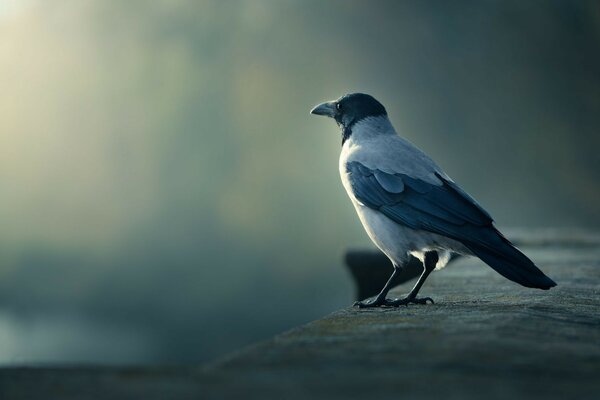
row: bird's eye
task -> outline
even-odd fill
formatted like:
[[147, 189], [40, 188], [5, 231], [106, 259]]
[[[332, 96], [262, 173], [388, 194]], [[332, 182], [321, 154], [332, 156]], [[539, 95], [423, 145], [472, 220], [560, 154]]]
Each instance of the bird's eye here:
[[336, 103], [336, 108], [339, 112], [341, 109], [341, 104], [340, 103]]

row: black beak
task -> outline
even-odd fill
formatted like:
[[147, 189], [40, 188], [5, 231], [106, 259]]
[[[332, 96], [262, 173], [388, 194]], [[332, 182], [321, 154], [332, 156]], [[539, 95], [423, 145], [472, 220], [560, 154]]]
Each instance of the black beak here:
[[319, 104], [313, 108], [310, 112], [311, 114], [327, 116], [333, 118], [336, 116], [337, 112], [337, 106], [335, 101], [329, 101], [331, 102], [326, 102]]

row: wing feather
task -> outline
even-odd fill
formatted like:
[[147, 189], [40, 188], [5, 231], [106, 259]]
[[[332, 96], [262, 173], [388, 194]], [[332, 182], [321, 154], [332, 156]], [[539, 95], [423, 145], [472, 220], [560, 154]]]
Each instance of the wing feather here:
[[494, 226], [492, 217], [473, 199], [448, 178], [436, 172], [440, 185], [413, 178], [403, 173], [389, 173], [367, 167], [356, 160], [346, 163], [346, 170], [352, 191], [357, 200], [366, 206], [379, 211], [397, 223], [418, 230], [423, 230], [438, 234], [459, 241], [499, 273], [508, 278], [525, 286], [545, 289], [557, 285], [546, 276], [522, 253], [511, 244]]

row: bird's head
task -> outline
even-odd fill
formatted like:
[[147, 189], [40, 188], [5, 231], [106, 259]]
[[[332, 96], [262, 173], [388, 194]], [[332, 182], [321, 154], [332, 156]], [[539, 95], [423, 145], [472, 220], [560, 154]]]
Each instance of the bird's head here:
[[311, 114], [322, 115], [333, 118], [342, 129], [343, 137], [344, 142], [350, 136], [352, 126], [358, 122], [366, 118], [371, 117], [387, 116], [387, 112], [382, 104], [370, 95], [359, 93], [351, 93], [343, 96], [336, 100], [322, 103], [317, 105], [311, 110]]

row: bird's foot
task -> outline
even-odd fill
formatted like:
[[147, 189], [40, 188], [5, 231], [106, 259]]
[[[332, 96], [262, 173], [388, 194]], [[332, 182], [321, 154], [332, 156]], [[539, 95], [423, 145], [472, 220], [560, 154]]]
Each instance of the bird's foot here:
[[431, 304], [435, 304], [434, 303], [433, 299], [429, 297], [420, 298], [407, 296], [406, 298], [388, 299], [376, 297], [369, 300], [355, 302], [353, 306], [360, 308], [388, 307], [399, 307], [400, 305], [417, 304], [427, 304], [427, 302], [431, 302]]
[[420, 304], [425, 305], [428, 301], [434, 304], [433, 299], [429, 297], [425, 297], [421, 298], [407, 296], [407, 297], [403, 298], [393, 299], [385, 299], [383, 305], [390, 307], [398, 307], [402, 305], [408, 306], [408, 304]]
[[359, 308], [368, 308], [379, 307], [384, 305], [386, 300], [385, 298], [377, 297], [371, 299], [363, 301], [357, 301], [352, 305]]

